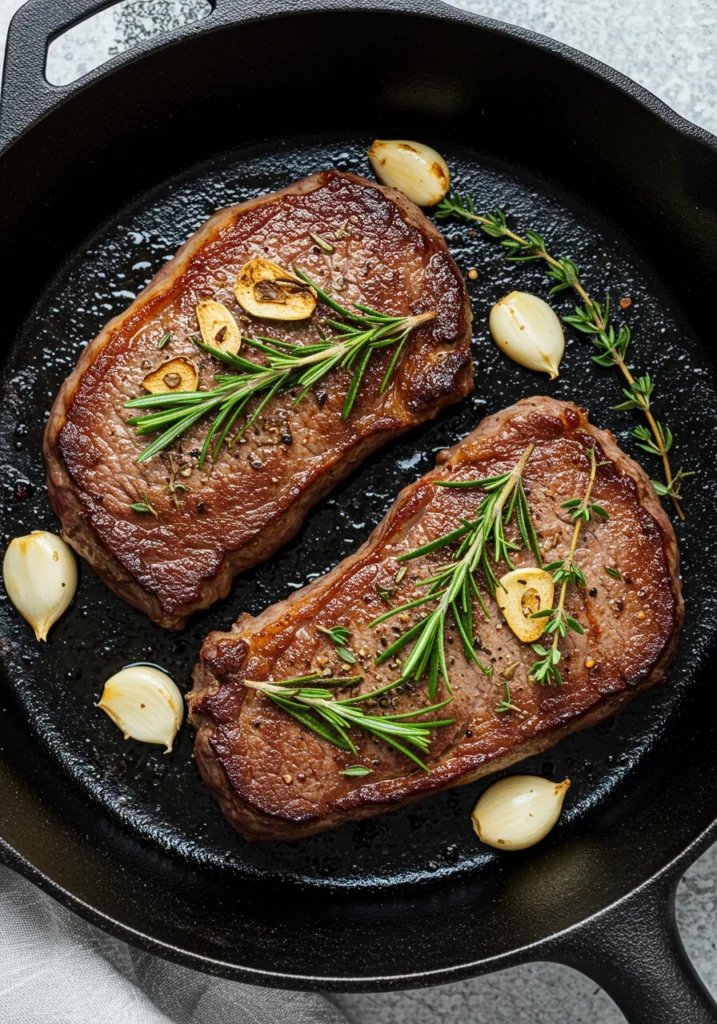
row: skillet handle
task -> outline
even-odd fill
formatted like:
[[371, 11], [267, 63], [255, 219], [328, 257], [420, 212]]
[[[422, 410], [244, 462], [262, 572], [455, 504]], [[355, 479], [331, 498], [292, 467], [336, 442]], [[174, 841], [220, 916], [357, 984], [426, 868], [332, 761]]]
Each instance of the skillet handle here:
[[114, 5], [118, 0], [28, 0], [12, 18], [7, 35], [3, 75], [2, 100], [0, 107], [0, 146], [4, 146], [23, 132], [29, 125], [77, 87], [79, 82], [59, 87], [52, 86], [45, 78], [45, 68], [48, 48], [53, 39], [88, 17]]
[[[103, 64], [74, 82], [59, 86], [50, 85], [45, 76], [45, 70], [48, 47], [55, 38], [91, 16], [116, 5], [120, 0], [27, 0], [11, 20], [7, 36], [0, 107], [0, 151], [16, 139], [31, 125], [69, 95], [82, 89], [91, 81], [105, 73]], [[139, 43], [110, 59], [113, 64], [118, 64], [135, 58], [140, 52], [158, 47], [162, 43], [155, 37]], [[174, 39], [203, 31], [208, 17], [184, 25], [168, 34]]]
[[593, 979], [610, 995], [624, 1014], [628, 1024], [715, 1024], [717, 1020], [717, 1004], [699, 977], [687, 956], [677, 928], [675, 913], [675, 897], [679, 879], [671, 878], [645, 887], [582, 925], [565, 933], [551, 951], [550, 958], [574, 968]]

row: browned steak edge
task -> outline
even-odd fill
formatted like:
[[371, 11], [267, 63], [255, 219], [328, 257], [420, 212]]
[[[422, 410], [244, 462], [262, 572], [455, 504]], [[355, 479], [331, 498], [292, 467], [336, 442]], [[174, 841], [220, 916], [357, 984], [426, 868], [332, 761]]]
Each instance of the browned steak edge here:
[[[371, 453], [410, 427], [403, 425], [381, 430], [357, 444], [350, 453], [312, 483], [286, 513], [264, 530], [249, 544], [225, 556], [217, 573], [204, 584], [202, 595], [189, 611], [169, 614], [162, 608], [157, 598], [140, 585], [101, 541], [86, 519], [79, 492], [68, 472], [59, 451], [58, 441], [81, 379], [100, 354], [115, 332], [140, 309], [159, 304], [200, 248], [241, 210], [247, 210], [274, 202], [282, 196], [308, 193], [323, 185], [329, 172], [323, 171], [276, 192], [217, 211], [186, 242], [123, 313], [109, 321], [100, 333], [83, 351], [74, 370], [63, 383], [53, 405], [44, 436], [43, 450], [46, 464], [48, 493], [52, 507], [62, 524], [62, 536], [95, 570], [115, 593], [133, 607], [143, 610], [152, 621], [168, 629], [183, 630], [190, 615], [227, 596], [235, 575], [271, 556], [277, 549], [295, 536], [308, 510], [330, 491]], [[405, 221], [446, 246], [442, 234], [402, 192], [373, 183], [357, 175], [347, 173], [340, 175], [382, 192], [398, 207]], [[472, 314], [467, 292], [463, 300], [467, 331], [455, 343], [458, 357], [462, 346], [470, 342]], [[432, 398], [434, 409], [424, 420], [434, 418], [441, 407], [454, 400], [438, 388]], [[470, 353], [465, 351], [466, 370], [470, 363]]]
[[[500, 771], [523, 759], [548, 749], [570, 734], [595, 725], [626, 707], [633, 699], [662, 681], [674, 657], [684, 614], [684, 603], [681, 592], [679, 551], [673, 528], [644, 470], [619, 448], [612, 433], [589, 424], [586, 410], [571, 403], [538, 396], [524, 399], [512, 406], [482, 420], [474, 433], [490, 435], [499, 431], [503, 423], [517, 412], [547, 404], [552, 411], [557, 407], [577, 413], [582, 430], [594, 437], [607, 456], [635, 485], [640, 505], [660, 528], [675, 604], [674, 629], [660, 656], [649, 672], [637, 685], [610, 696], [558, 729], [554, 728], [515, 747], [502, 756], [481, 764], [472, 770], [457, 773], [438, 786], [432, 785], [430, 774], [425, 778], [422, 790], [403, 793], [399, 787], [383, 802], [373, 802], [349, 809], [341, 808], [312, 821], [292, 822], [264, 813], [238, 798], [211, 746], [214, 724], [210, 717], [192, 710], [194, 702], [201, 703], [202, 694], [221, 685], [206, 663], [200, 660], [194, 671], [194, 689], [188, 696], [190, 722], [196, 727], [195, 758], [202, 776], [224, 813], [247, 841], [304, 838], [347, 822], [372, 816], [413, 803], [424, 796], [472, 782], [485, 775]], [[390, 516], [390, 511], [359, 550], [325, 576], [263, 612], [254, 622], [258, 627], [266, 621], [276, 619], [315, 587], [327, 585], [353, 562], [360, 560], [381, 534]], [[251, 620], [241, 615], [232, 628], [232, 633], [245, 629]], [[226, 634], [212, 633], [207, 638], [205, 645]], [[416, 484], [412, 484], [402, 492], [397, 501]]]

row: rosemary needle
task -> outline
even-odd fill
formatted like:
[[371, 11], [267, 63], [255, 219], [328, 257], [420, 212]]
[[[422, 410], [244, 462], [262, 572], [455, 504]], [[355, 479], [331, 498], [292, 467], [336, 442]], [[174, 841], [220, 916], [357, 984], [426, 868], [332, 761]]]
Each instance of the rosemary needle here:
[[201, 470], [209, 454], [215, 460], [239, 417], [255, 397], [259, 402], [231, 440], [232, 446], [255, 421], [269, 401], [280, 391], [296, 387], [301, 389], [295, 404], [299, 403], [313, 386], [337, 367], [353, 371], [341, 416], [345, 421], [350, 415], [370, 361], [375, 352], [393, 346], [394, 351], [380, 388], [381, 395], [389, 385], [408, 337], [417, 326], [436, 317], [435, 311], [408, 316], [392, 316], [358, 304], [349, 309], [340, 305], [298, 268], [294, 268], [296, 275], [313, 288], [322, 301], [342, 319], [327, 319], [326, 323], [336, 334], [305, 346], [269, 338], [243, 338], [244, 343], [264, 354], [267, 363], [258, 364], [243, 357], [208, 346], [197, 337], [192, 339], [199, 348], [229, 365], [237, 373], [215, 376], [217, 387], [204, 391], [156, 394], [138, 397], [125, 403], [126, 408], [152, 409], [149, 413], [131, 418], [127, 422], [140, 435], [162, 431], [136, 459], [141, 464], [166, 448], [206, 416], [213, 416], [197, 464]]

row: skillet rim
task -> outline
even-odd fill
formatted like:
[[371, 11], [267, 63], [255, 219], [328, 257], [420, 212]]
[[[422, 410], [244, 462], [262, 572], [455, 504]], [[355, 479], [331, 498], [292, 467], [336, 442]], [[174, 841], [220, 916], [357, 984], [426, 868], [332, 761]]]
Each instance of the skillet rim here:
[[[65, 87], [52, 86], [44, 80], [45, 106], [17, 130], [8, 114], [6, 98], [0, 106], [0, 160], [25, 133], [31, 131], [80, 92], [159, 49], [169, 49], [187, 38], [219, 31], [229, 25], [312, 14], [320, 15], [340, 11], [367, 15], [388, 13], [462, 23], [493, 34], [512, 38], [556, 56], [615, 89], [668, 126], [681, 139], [699, 143], [717, 158], [717, 137], [679, 114], [648, 89], [596, 58], [532, 30], [449, 6], [437, 0], [217, 0], [213, 11], [205, 19], [187, 24], [160, 37], [139, 42]], [[330, 977], [262, 970], [195, 953], [141, 932], [92, 906], [47, 875], [0, 837], [0, 861], [18, 872], [73, 911], [115, 937], [181, 965], [257, 985], [327, 991], [375, 991], [451, 982], [537, 959], [561, 959], [549, 951], [567, 937], [607, 917], [637, 894], [659, 888], [666, 881], [677, 880], [692, 861], [717, 839], [717, 818], [679, 853], [632, 890], [592, 914], [567, 927], [500, 954], [431, 971], [374, 976]], [[29, 0], [15, 15], [9, 27], [3, 81], [3, 98], [13, 87], [13, 38], [22, 31], [38, 30], [29, 20], [44, 10], [49, 12], [55, 0]], [[85, 7], [84, 12], [62, 26], [62, 31], [110, 5], [107, 0], [75, 0], [73, 7]]]
[[[392, 13], [466, 23], [499, 35], [514, 38], [580, 67], [618, 90], [662, 121], [681, 136], [700, 143], [717, 156], [717, 136], [677, 112], [654, 93], [624, 73], [583, 51], [531, 29], [455, 7], [446, 0], [210, 0], [214, 9], [204, 18], [134, 44], [67, 85], [54, 87], [41, 75], [46, 108], [34, 112], [20, 130], [15, 129], [7, 112], [9, 94], [12, 102], [13, 78], [18, 72], [15, 59], [14, 35], [36, 30], [32, 24], [24, 25], [36, 12], [51, 11], [56, 0], [27, 0], [12, 18], [7, 32], [0, 97], [0, 159], [27, 131], [31, 131], [46, 117], [51, 115], [78, 92], [83, 91], [126, 65], [138, 62], [145, 56], [180, 43], [185, 39], [218, 31], [229, 25], [292, 17], [305, 14], [329, 14], [334, 11], [364, 13]], [[46, 46], [70, 28], [118, 2], [118, 0], [75, 0], [85, 11], [63, 21], [61, 28], [55, 28], [44, 42]], [[26, 79], [26, 61], [21, 61], [20, 74]]]

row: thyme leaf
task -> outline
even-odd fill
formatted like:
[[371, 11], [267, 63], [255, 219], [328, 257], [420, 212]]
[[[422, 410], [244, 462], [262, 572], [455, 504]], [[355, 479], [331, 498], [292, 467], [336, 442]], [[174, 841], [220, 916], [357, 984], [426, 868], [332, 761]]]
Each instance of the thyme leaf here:
[[347, 645], [351, 635], [349, 631], [346, 627], [340, 626], [329, 628], [317, 626], [317, 631], [329, 637], [336, 646], [336, 653], [343, 661], [349, 664], [354, 664], [356, 659], [352, 651], [345, 645]]
[[132, 510], [139, 513], [150, 513], [157, 517], [158, 513], [150, 503], [147, 491], [144, 491], [144, 501], [140, 502], [131, 503], [129, 507]]

